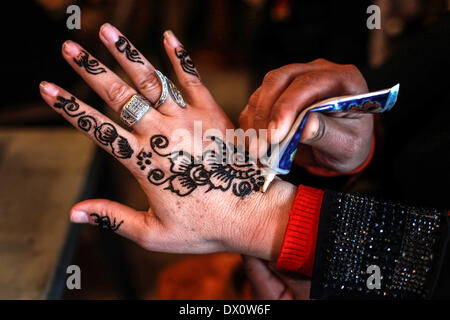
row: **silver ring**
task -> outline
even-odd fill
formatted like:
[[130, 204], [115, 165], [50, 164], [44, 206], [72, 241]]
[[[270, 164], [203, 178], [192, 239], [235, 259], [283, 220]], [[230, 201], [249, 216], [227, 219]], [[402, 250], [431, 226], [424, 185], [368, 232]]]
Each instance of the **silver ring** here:
[[163, 104], [166, 100], [169, 95], [173, 98], [172, 99], [181, 107], [185, 109], [186, 105], [184, 98], [183, 98], [181, 93], [176, 87], [170, 79], [169, 79], [159, 71], [155, 69], [155, 72], [158, 77], [161, 84], [161, 87], [162, 91], [159, 100], [155, 103], [155, 108], [157, 108]]
[[151, 102], [142, 95], [137, 94], [132, 96], [130, 100], [126, 103], [122, 109], [121, 114], [121, 120], [127, 125], [131, 127], [132, 126], [143, 117], [146, 112], [150, 109]]
[[155, 108], [157, 108], [163, 104], [166, 100], [168, 95], [168, 86], [166, 78], [160, 71], [156, 70], [155, 71], [155, 72], [158, 77], [161, 84], [161, 89], [162, 91], [159, 99], [155, 104]]
[[182, 95], [180, 91], [173, 83], [170, 79], [166, 78], [169, 88], [169, 92], [174, 101], [181, 107], [184, 108], [186, 108], [186, 104]]

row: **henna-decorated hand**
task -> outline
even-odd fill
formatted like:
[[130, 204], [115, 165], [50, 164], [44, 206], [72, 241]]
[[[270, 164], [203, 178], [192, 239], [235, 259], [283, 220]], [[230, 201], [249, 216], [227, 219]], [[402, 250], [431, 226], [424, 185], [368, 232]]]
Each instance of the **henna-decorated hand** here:
[[[201, 82], [197, 72], [188, 54], [171, 32], [165, 32], [164, 46], [180, 83], [190, 103], [183, 109], [169, 97], [158, 109], [151, 108], [134, 126], [132, 132], [127, 131], [92, 107], [84, 103], [63, 89], [47, 81], [41, 84], [41, 93], [44, 100], [73, 125], [120, 161], [135, 177], [148, 197], [150, 209], [145, 212], [139, 212], [121, 204], [101, 199], [82, 201], [71, 209], [71, 220], [76, 223], [88, 223], [112, 230], [136, 242], [149, 250], [170, 252], [203, 253], [226, 250], [239, 252], [268, 259], [277, 257], [287, 222], [287, 215], [295, 194], [295, 186], [276, 180], [265, 194], [258, 192], [265, 178], [255, 165], [246, 157], [238, 163], [235, 153], [231, 161], [223, 162], [224, 150], [232, 152], [235, 146], [224, 139], [226, 129], [234, 129], [232, 124]], [[62, 54], [67, 61], [113, 110], [120, 114], [122, 108], [138, 91], [154, 105], [158, 100], [162, 90], [154, 68], [115, 27], [105, 24], [100, 31], [101, 40], [127, 73], [138, 90], [130, 86], [76, 43], [68, 41], [63, 45]], [[200, 144], [202, 151], [198, 152], [194, 137], [194, 121], [201, 121]]]
[[[281, 141], [287, 134], [296, 117], [302, 110], [316, 102], [333, 97], [366, 93], [368, 89], [364, 78], [354, 65], [340, 65], [321, 59], [308, 63], [287, 65], [269, 72], [265, 77], [262, 84], [252, 95], [239, 120], [241, 128], [268, 129], [270, 135], [271, 129], [277, 129], [271, 138], [271, 142], [275, 143]], [[300, 165], [313, 166], [339, 172], [346, 172], [351, 171], [361, 165], [369, 155], [373, 132], [373, 115], [358, 113], [337, 113], [323, 114], [315, 112], [309, 116], [304, 128], [301, 139], [301, 145], [296, 155], [295, 161]]]

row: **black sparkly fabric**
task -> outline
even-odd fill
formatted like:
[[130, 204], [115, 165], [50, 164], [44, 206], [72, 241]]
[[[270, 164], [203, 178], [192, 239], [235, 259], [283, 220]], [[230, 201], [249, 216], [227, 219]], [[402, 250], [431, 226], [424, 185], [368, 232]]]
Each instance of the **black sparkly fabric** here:
[[[435, 260], [434, 253], [441, 234], [440, 223], [443, 212], [435, 209], [430, 209], [411, 207], [387, 201], [378, 201], [372, 198], [355, 196], [347, 194], [337, 194], [334, 203], [334, 209], [329, 216], [326, 225], [326, 229], [321, 231], [326, 234], [322, 250], [322, 264], [319, 277], [321, 290], [325, 292], [332, 292], [332, 295], [396, 298], [426, 298], [430, 296], [432, 284], [433, 265]], [[369, 266], [377, 266], [380, 271], [381, 287], [369, 289], [367, 281], [371, 273], [367, 270]]]

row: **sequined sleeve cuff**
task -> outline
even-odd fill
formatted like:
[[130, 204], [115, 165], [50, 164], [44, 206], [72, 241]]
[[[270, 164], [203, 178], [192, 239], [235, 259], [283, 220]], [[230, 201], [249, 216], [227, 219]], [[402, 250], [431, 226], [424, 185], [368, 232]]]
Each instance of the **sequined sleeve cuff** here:
[[449, 222], [446, 211], [408, 206], [386, 201], [378, 201], [373, 198], [356, 196], [327, 191], [324, 196], [319, 223], [311, 291], [311, 298], [363, 297], [368, 298], [430, 298], [440, 276], [445, 253], [447, 249]]
[[311, 297], [316, 299], [346, 297], [379, 298], [431, 298], [441, 275], [445, 275], [444, 263], [449, 235], [449, 218], [446, 211], [441, 210], [413, 207], [386, 201], [378, 201], [373, 198], [356, 196], [300, 186], [289, 214], [289, 220], [280, 255], [277, 261], [277, 267], [290, 270], [308, 276], [312, 276]]

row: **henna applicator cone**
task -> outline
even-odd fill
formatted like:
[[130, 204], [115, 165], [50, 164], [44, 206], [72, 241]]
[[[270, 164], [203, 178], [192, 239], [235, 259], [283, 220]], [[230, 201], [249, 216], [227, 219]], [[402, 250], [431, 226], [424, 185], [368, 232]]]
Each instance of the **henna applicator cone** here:
[[276, 146], [272, 145], [270, 150], [268, 156], [260, 160], [263, 167], [262, 169], [265, 174], [265, 182], [261, 191], [265, 192], [277, 174], [288, 174], [292, 166], [296, 154], [303, 129], [310, 113], [313, 112], [321, 112], [325, 113], [340, 112], [377, 113], [382, 113], [386, 111], [391, 110], [396, 103], [400, 85], [396, 84], [393, 88], [363, 94], [330, 98], [314, 104], [303, 110], [297, 117], [286, 137]]

